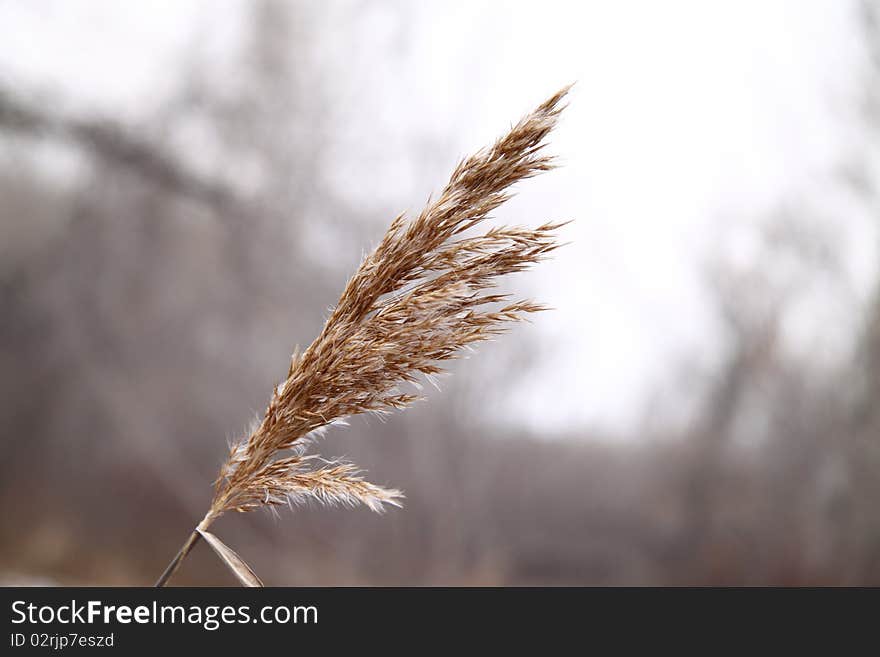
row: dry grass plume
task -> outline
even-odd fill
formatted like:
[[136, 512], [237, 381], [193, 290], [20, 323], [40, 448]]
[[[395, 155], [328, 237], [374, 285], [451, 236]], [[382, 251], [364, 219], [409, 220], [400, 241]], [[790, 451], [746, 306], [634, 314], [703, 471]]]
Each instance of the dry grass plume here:
[[[286, 378], [275, 389], [261, 423], [245, 438], [233, 446], [217, 480], [211, 508], [157, 585], [164, 585], [199, 537], [205, 535], [227, 564], [239, 558], [206, 530], [222, 514], [314, 499], [324, 504], [364, 505], [375, 511], [400, 503], [402, 492], [367, 483], [352, 464], [325, 461], [306, 452], [326, 427], [360, 413], [383, 413], [405, 407], [419, 398], [402, 388], [443, 371], [443, 364], [474, 344], [504, 332], [508, 325], [544, 308], [530, 301], [514, 300], [494, 290], [501, 276], [528, 268], [556, 249], [555, 232], [562, 224], [547, 223], [535, 228], [500, 227], [471, 234], [497, 208], [509, 198], [511, 185], [553, 168], [553, 159], [543, 152], [545, 138], [555, 125], [568, 89], [563, 88], [527, 115], [491, 146], [459, 162], [443, 191], [412, 220], [398, 215], [375, 250], [367, 256], [347, 284], [318, 338], [303, 352], [293, 354]], [[259, 581], [248, 571], [236, 573], [244, 584], [256, 585]]]

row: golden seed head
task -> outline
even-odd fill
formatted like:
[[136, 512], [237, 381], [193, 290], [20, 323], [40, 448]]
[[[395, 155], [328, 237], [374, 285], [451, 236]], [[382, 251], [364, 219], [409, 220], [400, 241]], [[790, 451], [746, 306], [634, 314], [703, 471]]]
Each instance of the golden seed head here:
[[462, 233], [477, 227], [508, 198], [510, 185], [554, 167], [552, 158], [542, 153], [545, 138], [555, 125], [568, 89], [564, 88], [543, 103], [495, 143], [460, 162], [443, 191], [412, 220], [397, 216], [379, 244], [352, 276], [318, 338], [301, 354], [293, 354], [286, 379], [276, 388], [261, 424], [244, 440], [233, 446], [218, 479], [208, 520], [228, 511], [248, 511], [258, 507], [314, 499], [327, 504], [363, 504], [378, 512], [387, 504], [399, 505], [401, 491], [381, 488], [363, 480], [354, 466], [344, 463], [325, 463], [304, 454], [313, 438], [330, 424], [364, 412], [382, 413], [409, 405], [419, 397], [401, 391], [401, 385], [442, 372], [442, 362], [456, 357], [465, 347], [503, 332], [507, 324], [544, 308], [528, 301], [513, 301], [493, 291], [501, 276], [525, 269], [558, 248], [554, 232], [563, 224], [545, 224], [536, 228], [501, 227], [468, 237]]

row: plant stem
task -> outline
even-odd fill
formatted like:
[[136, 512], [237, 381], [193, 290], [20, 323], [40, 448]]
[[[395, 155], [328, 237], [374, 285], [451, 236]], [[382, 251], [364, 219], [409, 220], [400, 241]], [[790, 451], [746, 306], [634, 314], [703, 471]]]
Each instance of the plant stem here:
[[174, 558], [169, 564], [163, 573], [157, 581], [154, 587], [165, 587], [167, 583], [175, 573], [183, 560], [189, 553], [201, 537], [198, 531], [194, 530]]

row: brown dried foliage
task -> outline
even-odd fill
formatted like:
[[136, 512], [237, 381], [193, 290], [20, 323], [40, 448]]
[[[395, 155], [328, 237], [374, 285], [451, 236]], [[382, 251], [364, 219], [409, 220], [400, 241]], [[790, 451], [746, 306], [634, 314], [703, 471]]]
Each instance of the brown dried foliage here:
[[246, 512], [258, 507], [314, 499], [326, 504], [363, 504], [378, 512], [387, 504], [398, 505], [402, 493], [365, 482], [351, 464], [327, 463], [304, 453], [313, 439], [330, 424], [363, 412], [382, 413], [409, 405], [419, 397], [402, 391], [401, 386], [442, 372], [442, 362], [456, 357], [464, 348], [503, 332], [507, 324], [544, 308], [528, 301], [512, 301], [492, 290], [502, 275], [525, 269], [557, 248], [553, 232], [562, 224], [546, 224], [533, 229], [504, 227], [466, 238], [462, 233], [479, 225], [508, 198], [510, 185], [553, 168], [552, 158], [542, 153], [544, 139], [555, 125], [567, 87], [548, 99], [491, 146], [460, 162], [437, 200], [430, 201], [414, 221], [398, 215], [373, 253], [368, 255], [349, 281], [318, 338], [300, 355], [294, 354], [285, 380], [276, 388], [262, 421], [246, 439], [233, 446], [217, 481], [212, 506], [199, 527], [203, 529], [226, 511]]

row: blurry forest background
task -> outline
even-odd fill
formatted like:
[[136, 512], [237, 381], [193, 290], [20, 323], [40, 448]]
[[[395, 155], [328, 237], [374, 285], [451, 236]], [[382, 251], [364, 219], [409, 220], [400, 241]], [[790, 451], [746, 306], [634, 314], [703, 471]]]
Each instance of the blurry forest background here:
[[[403, 74], [386, 104], [360, 105], [380, 69], [407, 58], [410, 31], [459, 5], [357, 1], [324, 3], [263, 1], [223, 5], [236, 16], [220, 57], [207, 45], [210, 22], [193, 21], [192, 38], [164, 73], [163, 85], [122, 110], [76, 98], [76, 91], [17, 72], [9, 50], [0, 69], [0, 402], [0, 581], [75, 584], [151, 584], [204, 512], [226, 446], [265, 406], [272, 386], [283, 376], [293, 347], [310, 343], [352, 269], [398, 211], [414, 209], [444, 183], [457, 157], [487, 141], [569, 79], [554, 71], [511, 106], [487, 106], [469, 97], [492, 97], [494, 87], [449, 79], [438, 129], [421, 133], [406, 116], [426, 108], [407, 99], [425, 93]], [[428, 401], [384, 421], [363, 417], [327, 436], [323, 454], [351, 456], [373, 479], [405, 490], [406, 508], [380, 516], [361, 510], [298, 509], [277, 519], [262, 513], [223, 518], [215, 529], [269, 583], [281, 585], [419, 584], [880, 584], [880, 280], [853, 279], [841, 226], [859, 217], [872, 241], [879, 211], [880, 7], [869, 0], [845, 3], [861, 65], [852, 71], [853, 91], [833, 103], [849, 138], [817, 181], [754, 211], [746, 203], [706, 208], [728, 227], [746, 226], [750, 257], [740, 257], [727, 230], [693, 268], [712, 328], [709, 338], [680, 353], [649, 395], [625, 400], [626, 422], [545, 421], [554, 395], [596, 404], [611, 393], [540, 365], [576, 348], [553, 329], [564, 321], [569, 340], [604, 318], [590, 302], [589, 282], [565, 270], [609, 219], [578, 213], [574, 242], [534, 285], [526, 274], [511, 286], [559, 307], [456, 365]], [[499, 210], [499, 222], [528, 223], [562, 219], [557, 198], [589, 195], [585, 181], [561, 169], [554, 187], [522, 186], [529, 203]], [[0, 3], [0, 41], [49, 19], [56, 3]], [[182, 568], [176, 584], [233, 584], [226, 570], [203, 545]], [[597, 103], [590, 77], [582, 77], [550, 149], [570, 155], [565, 135]], [[439, 60], [460, 48], [492, 48], [497, 35], [485, 25], [442, 34], [429, 47]], [[106, 38], [95, 7], [124, 13], [118, 4], [91, 6], [84, 40]], [[359, 170], [383, 173], [384, 189], [358, 187]], [[687, 327], [695, 322], [687, 310], [669, 308], [670, 322]], [[636, 263], [645, 281], [657, 275], [663, 260]], [[491, 130], [466, 129], [466, 144], [454, 135], [467, 116]], [[637, 219], [663, 231], [663, 213]], [[634, 175], [627, 196], [639, 197], [641, 181]], [[544, 405], [529, 405], [534, 390], [543, 390]], [[551, 4], [539, 11], [566, 12], [568, 4]], [[484, 15], [506, 11], [507, 3], [496, 3]], [[655, 56], [633, 44], [636, 59]], [[513, 3], [520, 14], [539, 10]]]

